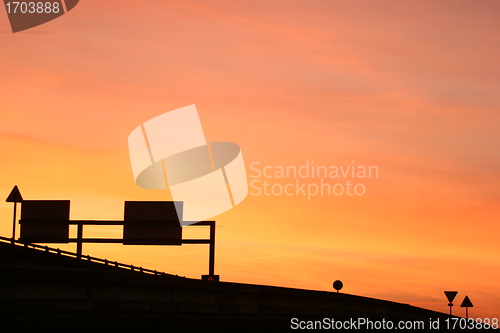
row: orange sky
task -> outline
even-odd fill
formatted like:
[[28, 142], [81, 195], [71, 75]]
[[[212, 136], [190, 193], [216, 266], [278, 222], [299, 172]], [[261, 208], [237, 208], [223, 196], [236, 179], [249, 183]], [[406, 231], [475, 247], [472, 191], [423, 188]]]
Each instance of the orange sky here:
[[[12, 34], [5, 11], [0, 9], [0, 143], [1, 169], [0, 192], [6, 197], [16, 183], [26, 199], [70, 199], [72, 219], [121, 219], [124, 200], [167, 200], [165, 191], [141, 189], [134, 184], [127, 149], [127, 135], [145, 120], [180, 107], [196, 103], [207, 140], [235, 142], [241, 146], [249, 175], [255, 175], [249, 167], [252, 162], [275, 166], [304, 165], [308, 160], [326, 166], [370, 165], [379, 167], [379, 178], [349, 180], [366, 185], [364, 196], [256, 196], [250, 195], [237, 208], [218, 216], [216, 272], [223, 280], [332, 291], [332, 281], [342, 279], [346, 293], [386, 299], [447, 312], [444, 290], [458, 290], [457, 304], [468, 294], [474, 304], [471, 317], [499, 317], [500, 297], [499, 189], [500, 60], [500, 3], [496, 1], [289, 1], [118, 1], [84, 0], [67, 15], [31, 30]], [[160, 247], [85, 244], [84, 253], [195, 278], [207, 273], [207, 246]], [[12, 204], [0, 203], [0, 235], [11, 235]], [[89, 229], [85, 235], [120, 237], [117, 227]], [[296, 179], [269, 179], [271, 183], [288, 184]], [[453, 313], [464, 315], [464, 310], [456, 306]], [[347, 179], [327, 179], [332, 185]], [[185, 228], [186, 237], [196, 233]], [[75, 245], [60, 245], [67, 250]], [[302, 179], [314, 183], [319, 179]]]

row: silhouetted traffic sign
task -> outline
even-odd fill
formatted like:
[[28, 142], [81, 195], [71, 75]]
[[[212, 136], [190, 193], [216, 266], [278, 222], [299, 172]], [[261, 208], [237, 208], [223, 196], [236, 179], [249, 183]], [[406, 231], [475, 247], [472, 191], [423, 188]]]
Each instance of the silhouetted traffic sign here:
[[22, 196], [16, 184], [12, 190], [8, 197], [7, 196], [6, 202], [12, 202], [16, 203], [18, 202], [22, 202], [23, 200]]
[[450, 316], [452, 315], [452, 311], [453, 303], [452, 303], [458, 292], [456, 291], [444, 291], [445, 294], [449, 302], [448, 306], [450, 307]]
[[20, 240], [24, 242], [41, 243], [69, 243], [69, 232], [70, 200], [24, 200], [21, 209], [21, 235]]
[[461, 307], [467, 307], [465, 308], [472, 307], [473, 307], [473, 305], [468, 296], [466, 296], [463, 301], [461, 305]]
[[23, 199], [21, 194], [16, 184], [13, 189], [9, 195], [6, 200], [6, 202], [12, 202], [14, 203], [13, 222], [12, 243], [16, 242], [15, 241], [16, 225], [17, 205], [18, 202], [23, 202]]
[[337, 293], [343, 288], [343, 284], [340, 280], [336, 280], [333, 284], [333, 288], [337, 291]]
[[461, 305], [461, 307], [465, 307], [466, 309], [466, 319], [468, 319], [468, 309], [469, 307], [473, 307], [473, 305], [468, 296], [466, 296], [463, 301]]
[[177, 212], [182, 210], [182, 202], [164, 201], [125, 201], [124, 219], [123, 240], [123, 245], [182, 245], [182, 229]]
[[444, 292], [450, 304], [451, 304], [458, 293], [457, 291], [446, 291]]

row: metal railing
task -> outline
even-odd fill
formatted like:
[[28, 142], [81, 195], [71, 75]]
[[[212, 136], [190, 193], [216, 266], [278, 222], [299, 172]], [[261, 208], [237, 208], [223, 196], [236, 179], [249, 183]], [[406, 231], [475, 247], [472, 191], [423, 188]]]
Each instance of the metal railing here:
[[81, 255], [81, 257], [76, 253], [62, 250], [58, 248], [53, 248], [46, 246], [39, 245], [31, 243], [26, 243], [0, 236], [0, 242], [12, 244], [14, 246], [22, 246], [22, 247], [46, 252], [54, 254], [61, 255], [68, 257], [71, 257], [75, 259], [98, 263], [103, 264], [109, 266], [120, 268], [147, 274], [156, 275], [173, 276], [173, 275], [158, 271], [145, 268], [117, 262], [118, 261], [110, 261], [106, 259], [99, 258], [88, 255]]

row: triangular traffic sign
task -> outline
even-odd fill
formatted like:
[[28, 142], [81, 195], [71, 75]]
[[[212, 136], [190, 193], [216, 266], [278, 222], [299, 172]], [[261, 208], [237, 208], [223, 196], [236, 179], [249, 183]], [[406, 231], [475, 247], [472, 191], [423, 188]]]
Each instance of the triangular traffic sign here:
[[444, 292], [450, 304], [451, 303], [452, 303], [458, 292], [456, 291], [446, 291]]
[[472, 307], [473, 307], [473, 305], [469, 298], [467, 297], [469, 296], [466, 296], [463, 301], [461, 305], [461, 307], [467, 307], [465, 308]]
[[207, 281], [213, 281], [213, 279], [210, 275], [210, 277], [208, 277]]
[[23, 200], [23, 199], [17, 185], [16, 184], [13, 189], [9, 195], [6, 200], [6, 202], [22, 202]]

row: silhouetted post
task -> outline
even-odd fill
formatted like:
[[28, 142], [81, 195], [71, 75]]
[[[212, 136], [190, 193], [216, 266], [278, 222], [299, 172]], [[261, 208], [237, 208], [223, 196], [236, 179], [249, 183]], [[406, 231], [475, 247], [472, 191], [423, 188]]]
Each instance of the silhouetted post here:
[[17, 186], [16, 184], [6, 200], [6, 202], [13, 202], [14, 204], [13, 225], [13, 230], [11, 243], [14, 244], [15, 240], [16, 225], [17, 207], [17, 203], [23, 201], [23, 199]]
[[210, 234], [209, 255], [209, 274], [210, 276], [214, 275], [215, 259], [215, 221], [210, 221]]
[[78, 223], [77, 228], [77, 258], [80, 259], [81, 259], [82, 253], [83, 233], [83, 225], [82, 223]]

